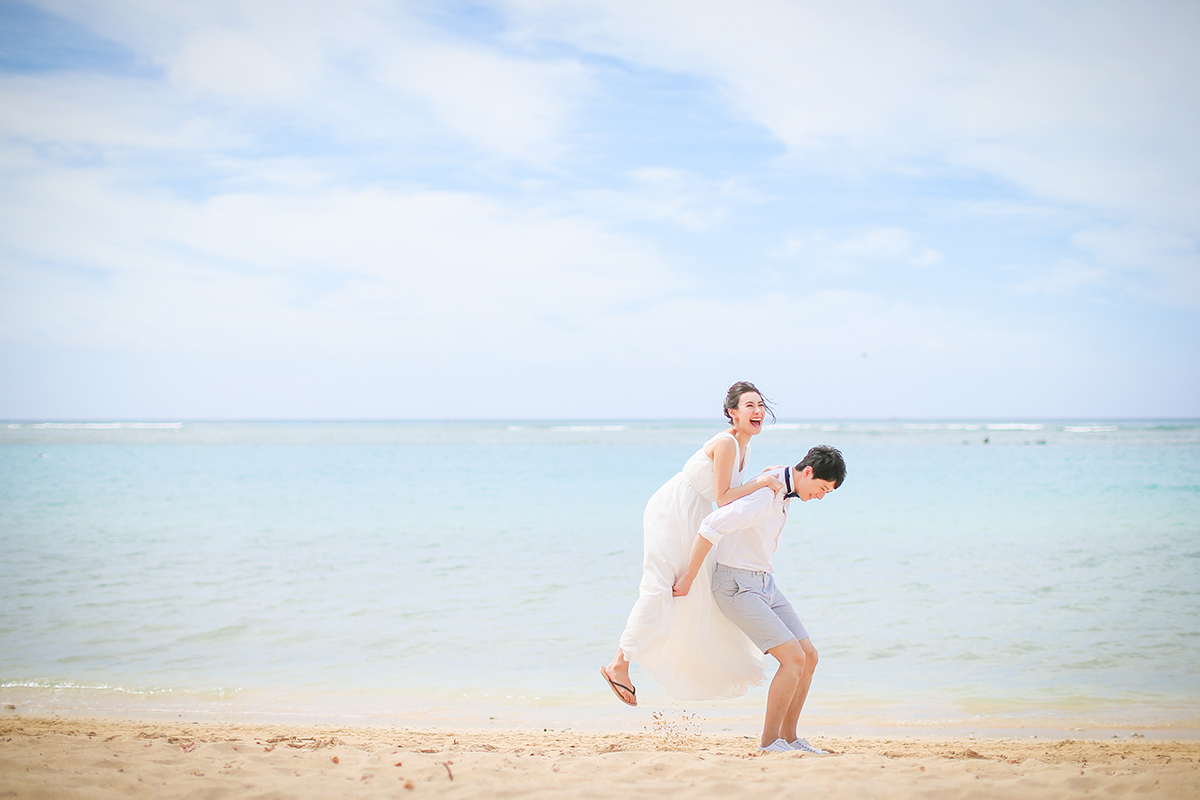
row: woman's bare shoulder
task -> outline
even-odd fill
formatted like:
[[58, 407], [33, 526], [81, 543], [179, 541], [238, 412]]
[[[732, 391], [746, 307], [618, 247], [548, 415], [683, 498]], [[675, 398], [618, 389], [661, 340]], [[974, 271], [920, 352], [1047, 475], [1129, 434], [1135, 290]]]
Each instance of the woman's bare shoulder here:
[[737, 447], [736, 441], [733, 436], [729, 431], [723, 431], [710, 439], [705, 448], [705, 452], [711, 459], [718, 453], [736, 455]]

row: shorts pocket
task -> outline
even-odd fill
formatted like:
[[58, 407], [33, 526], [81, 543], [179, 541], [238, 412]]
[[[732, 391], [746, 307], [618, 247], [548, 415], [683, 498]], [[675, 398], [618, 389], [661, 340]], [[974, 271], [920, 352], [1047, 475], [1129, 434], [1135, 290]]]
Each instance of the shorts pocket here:
[[712, 593], [729, 598], [733, 597], [741, 590], [735, 578], [729, 574], [724, 575], [716, 574], [713, 580]]
[[769, 604], [767, 594], [764, 589], [760, 580], [738, 577], [733, 577], [737, 588], [736, 595], [744, 595], [748, 597], [755, 597]]

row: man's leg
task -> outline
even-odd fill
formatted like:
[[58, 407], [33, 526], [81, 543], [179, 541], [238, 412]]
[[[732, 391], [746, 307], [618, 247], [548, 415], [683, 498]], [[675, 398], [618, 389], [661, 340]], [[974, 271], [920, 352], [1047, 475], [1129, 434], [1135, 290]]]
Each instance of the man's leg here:
[[[796, 719], [800, 711], [796, 710], [796, 718], [791, 718], [791, 738], [784, 737], [785, 724], [790, 717], [790, 712], [803, 683], [803, 691], [806, 696], [812, 673], [807, 667], [807, 654], [799, 642], [794, 638], [766, 651], [779, 661], [779, 667], [769, 687], [761, 746], [766, 747], [780, 737], [790, 742], [795, 738]], [[809, 680], [803, 680], [806, 673]], [[803, 698], [798, 705], [803, 706]]]
[[797, 739], [797, 729], [798, 721], [808, 694], [818, 660], [818, 654], [810, 639], [806, 638], [798, 643], [805, 656], [803, 669], [794, 694], [784, 715], [780, 730], [780, 737], [790, 743]]

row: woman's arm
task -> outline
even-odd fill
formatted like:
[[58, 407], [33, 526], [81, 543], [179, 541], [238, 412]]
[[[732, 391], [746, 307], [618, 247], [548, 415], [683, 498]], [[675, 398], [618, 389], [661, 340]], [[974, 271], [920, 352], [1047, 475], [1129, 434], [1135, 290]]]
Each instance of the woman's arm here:
[[733, 501], [749, 495], [765, 486], [770, 488], [777, 495], [783, 488], [783, 483], [772, 475], [761, 474], [753, 479], [737, 487], [733, 487], [727, 490], [724, 502], [718, 501], [718, 506], [723, 507]]
[[713, 444], [712, 458], [714, 466], [714, 486], [717, 506], [722, 507], [765, 486], [770, 487], [777, 495], [784, 485], [776, 477], [761, 474], [750, 481], [734, 488], [730, 486], [738, 447], [729, 437], [722, 437]]

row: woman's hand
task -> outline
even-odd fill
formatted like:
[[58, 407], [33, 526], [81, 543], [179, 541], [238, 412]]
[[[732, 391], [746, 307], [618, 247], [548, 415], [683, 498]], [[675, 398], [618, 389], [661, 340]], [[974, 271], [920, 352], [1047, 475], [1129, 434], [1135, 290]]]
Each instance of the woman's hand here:
[[759, 488], [765, 486], [770, 488], [774, 492], [776, 496], [783, 490], [784, 484], [777, 478], [772, 475], [765, 474], [761, 474], [754, 479], [755, 483], [759, 484]]
[[695, 576], [685, 574], [672, 586], [672, 595], [675, 597], [683, 597], [688, 595]]

